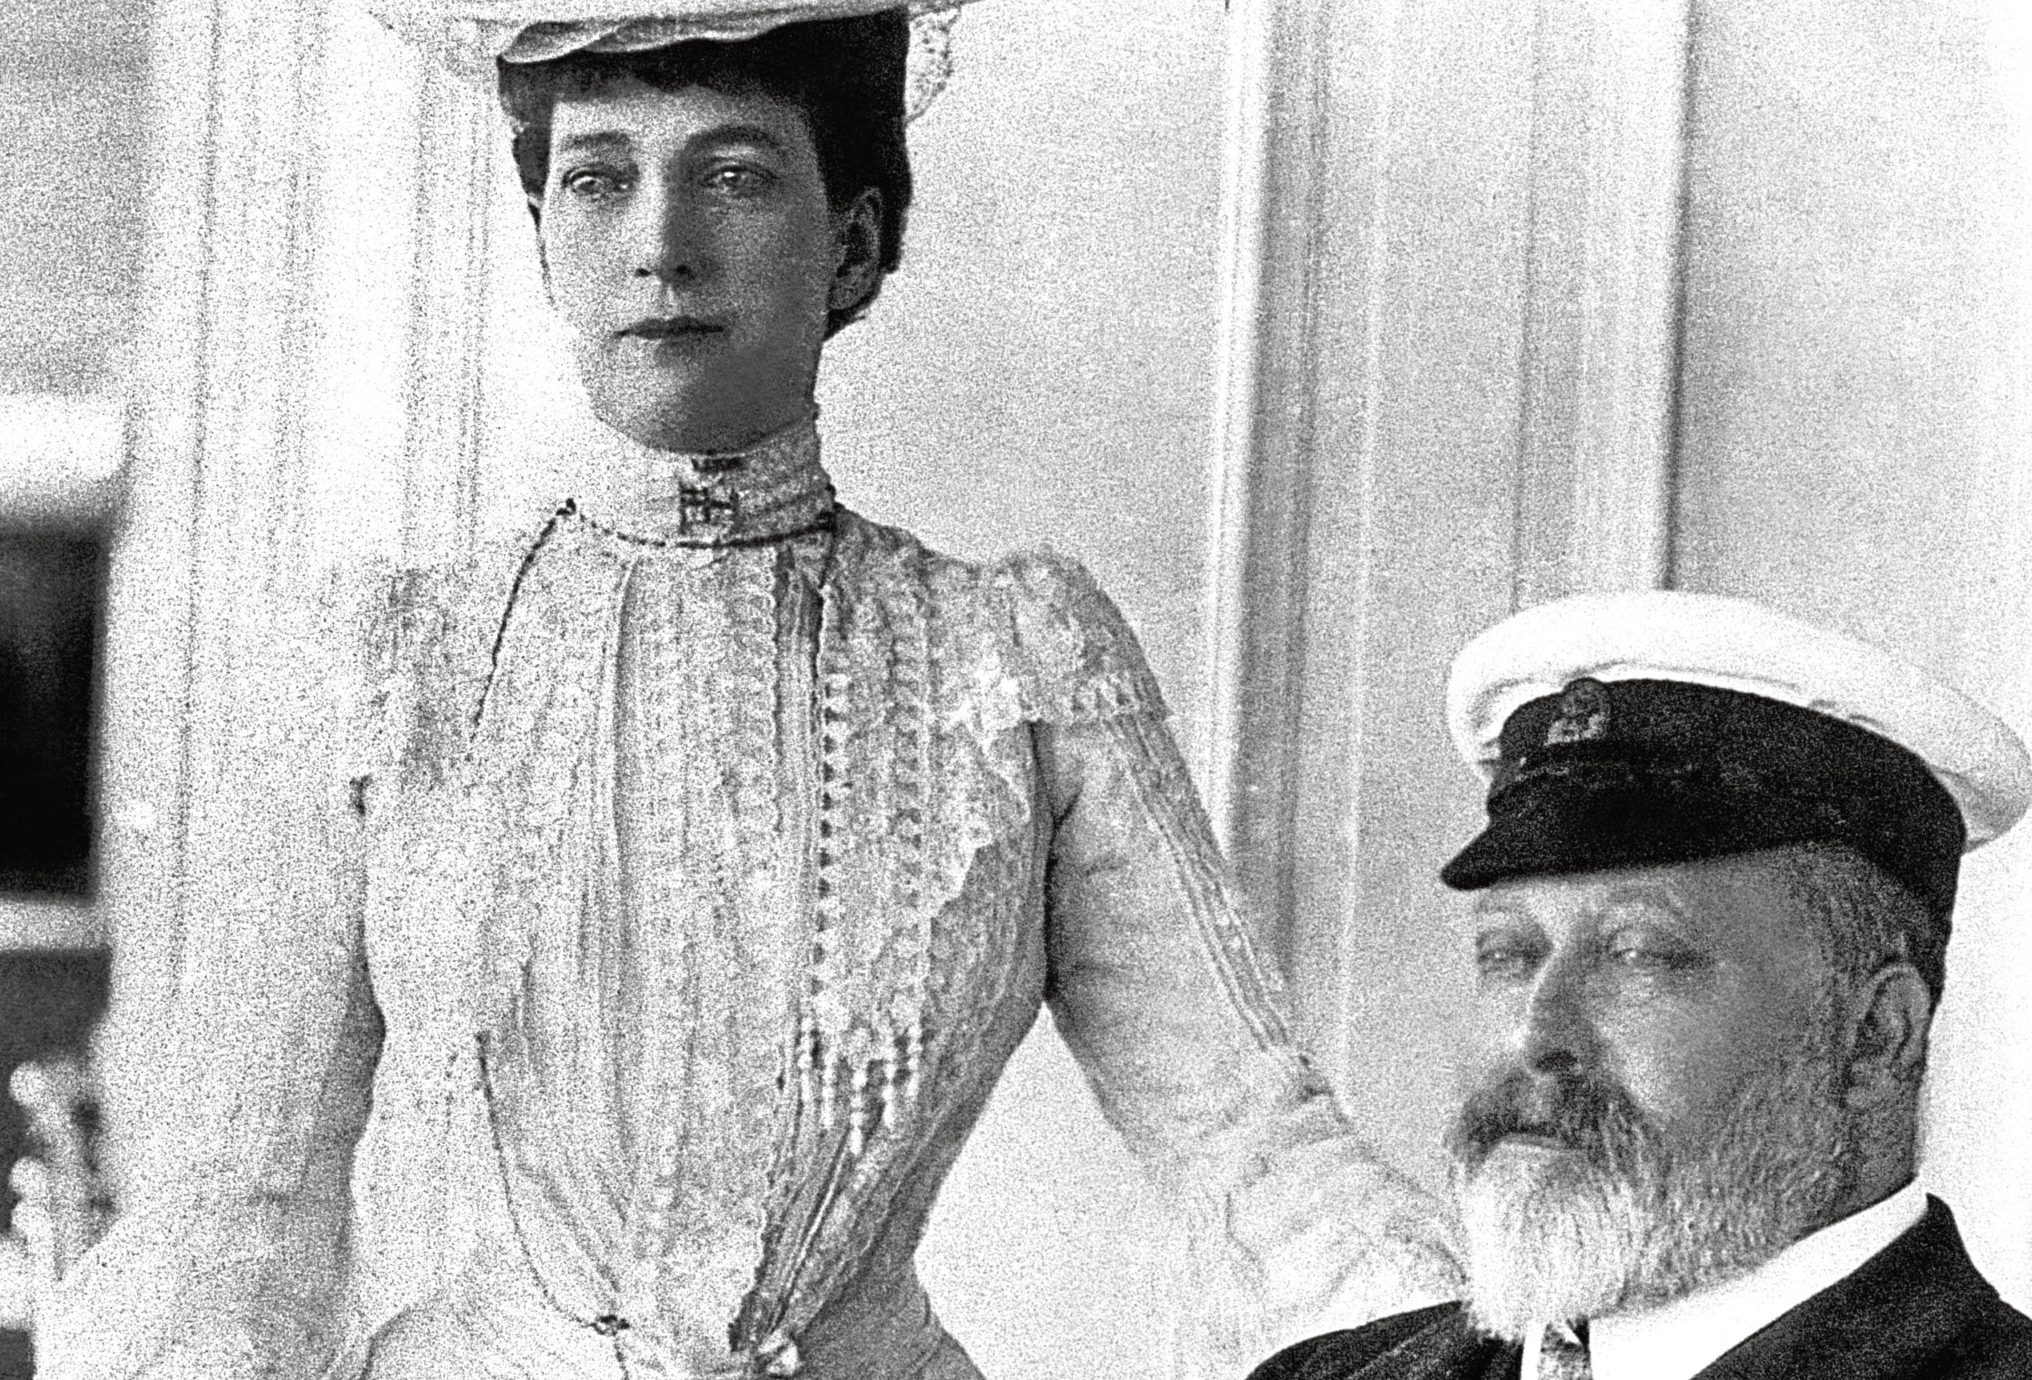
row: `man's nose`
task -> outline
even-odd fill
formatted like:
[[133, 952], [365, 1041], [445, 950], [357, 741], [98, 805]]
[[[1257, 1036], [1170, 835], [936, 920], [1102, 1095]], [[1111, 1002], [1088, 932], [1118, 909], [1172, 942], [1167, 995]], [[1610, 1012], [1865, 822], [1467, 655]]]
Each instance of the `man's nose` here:
[[1575, 1074], [1590, 1066], [1596, 1057], [1598, 1038], [1587, 1004], [1585, 963], [1578, 955], [1559, 955], [1540, 968], [1521, 1021], [1518, 1052], [1522, 1066], [1535, 1073], [1554, 1076]]

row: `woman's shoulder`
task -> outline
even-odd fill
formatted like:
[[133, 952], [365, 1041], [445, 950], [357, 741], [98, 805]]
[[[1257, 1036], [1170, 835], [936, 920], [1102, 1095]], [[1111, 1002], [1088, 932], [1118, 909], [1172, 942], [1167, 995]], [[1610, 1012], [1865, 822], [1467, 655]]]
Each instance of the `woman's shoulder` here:
[[988, 561], [970, 561], [939, 553], [901, 529], [881, 526], [848, 514], [843, 532], [848, 550], [857, 549], [874, 578], [907, 574], [925, 591], [944, 630], [948, 653], [995, 661], [1004, 684], [1015, 691], [1021, 718], [1049, 722], [1083, 722], [1128, 713], [1165, 713], [1164, 702], [1135, 633], [1121, 611], [1080, 561], [1043, 547], [1022, 550]]
[[327, 570], [321, 581], [320, 615], [326, 627], [359, 663], [363, 673], [376, 679], [417, 670], [417, 660], [441, 663], [473, 654], [481, 645], [491, 643], [492, 631], [532, 542], [525, 536], [490, 538], [470, 551], [422, 562], [366, 557]]
[[484, 688], [499, 624], [518, 578], [539, 538], [533, 533], [505, 533], [479, 541], [469, 550], [426, 561], [363, 558], [329, 570], [322, 581], [321, 623], [350, 667], [351, 714], [361, 774], [380, 777], [421, 768], [435, 771], [456, 756]]

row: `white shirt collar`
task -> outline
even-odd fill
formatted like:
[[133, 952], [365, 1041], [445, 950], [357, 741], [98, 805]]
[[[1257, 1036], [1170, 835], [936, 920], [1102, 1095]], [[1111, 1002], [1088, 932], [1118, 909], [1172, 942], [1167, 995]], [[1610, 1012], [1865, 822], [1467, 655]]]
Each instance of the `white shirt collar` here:
[[[1647, 1310], [1603, 1316], [1589, 1322], [1589, 1353], [1594, 1380], [1690, 1380], [1723, 1354], [1786, 1313], [1849, 1276], [1919, 1222], [1926, 1210], [1926, 1195], [1915, 1181], [1878, 1203], [1802, 1238], [1761, 1266], [1739, 1277]], [[1535, 1329], [1525, 1342], [1521, 1380], [1538, 1380], [1541, 1329]]]

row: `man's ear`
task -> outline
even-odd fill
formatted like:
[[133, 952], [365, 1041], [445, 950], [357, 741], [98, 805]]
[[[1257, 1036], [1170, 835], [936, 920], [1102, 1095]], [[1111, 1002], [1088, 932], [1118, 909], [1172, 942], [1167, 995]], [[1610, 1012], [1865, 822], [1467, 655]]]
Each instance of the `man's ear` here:
[[881, 277], [883, 200], [880, 190], [868, 186], [845, 207], [833, 213], [834, 271], [827, 299], [830, 311], [849, 311], [865, 302], [875, 289]]
[[1925, 1069], [1933, 1004], [1930, 987], [1911, 964], [1902, 961], [1884, 965], [1853, 993], [1847, 1005], [1846, 1038], [1847, 1060], [1842, 1094], [1845, 1104], [1858, 1110], [1875, 1108], [1913, 1093]]

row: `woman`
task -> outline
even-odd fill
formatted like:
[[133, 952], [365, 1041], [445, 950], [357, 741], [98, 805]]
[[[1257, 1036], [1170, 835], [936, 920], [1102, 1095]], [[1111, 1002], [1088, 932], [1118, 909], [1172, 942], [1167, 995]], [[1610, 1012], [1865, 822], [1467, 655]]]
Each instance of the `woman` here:
[[[353, 619], [373, 655], [360, 761], [338, 748], [345, 812], [320, 824], [358, 882], [267, 899], [257, 926], [188, 961], [234, 991], [235, 1016], [189, 1038], [209, 1053], [182, 1174], [135, 1205], [73, 1279], [53, 1350], [58, 1376], [810, 1377], [814, 1380], [977, 1380], [978, 1371], [933, 1317], [911, 1261], [936, 1189], [1040, 1004], [1047, 1000], [1117, 1126], [1187, 1200], [1236, 1309], [1309, 1308], [1253, 1287], [1249, 1268], [1301, 1228], [1318, 1232], [1335, 1281], [1390, 1281], [1366, 1312], [1445, 1293], [1452, 1267], [1418, 1227], [1417, 1197], [1353, 1142], [1287, 1036], [1278, 997], [1228, 893], [1140, 651], [1114, 608], [1076, 565], [1035, 555], [981, 568], [942, 557], [837, 505], [820, 460], [813, 394], [824, 341], [867, 309], [898, 260], [911, 183], [904, 142], [909, 18], [850, 0], [744, 13], [722, 0], [679, 0], [649, 19], [511, 24], [499, 80], [555, 306], [571, 327], [585, 393], [613, 436], [611, 496], [559, 509], [501, 570], [392, 579]], [[1325, 1188], [1339, 1200], [1336, 1223], [1284, 1220]]]

